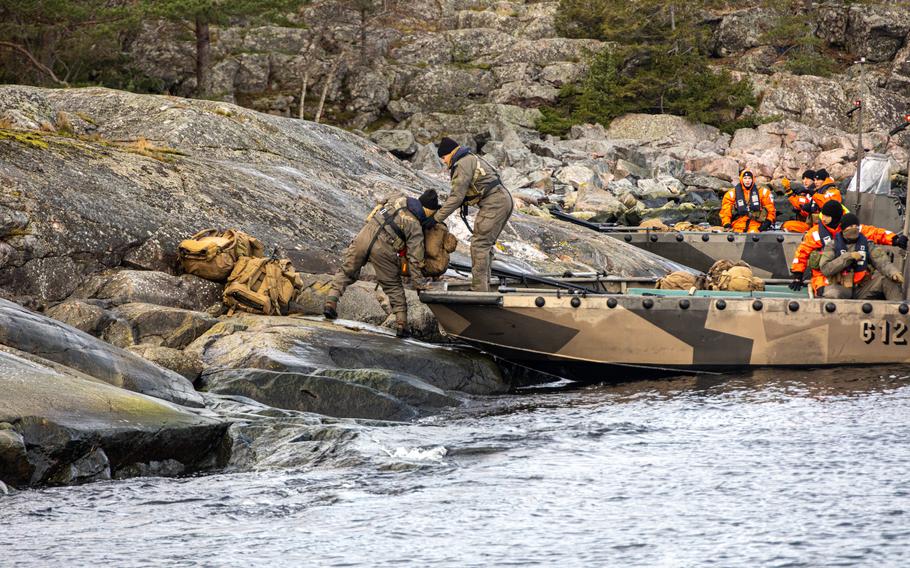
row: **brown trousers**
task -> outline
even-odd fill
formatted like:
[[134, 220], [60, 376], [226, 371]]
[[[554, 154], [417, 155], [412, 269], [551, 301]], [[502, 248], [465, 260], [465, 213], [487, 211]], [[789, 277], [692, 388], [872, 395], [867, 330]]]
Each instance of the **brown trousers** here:
[[500, 186], [490, 193], [478, 203], [479, 211], [475, 218], [474, 233], [472, 237], [470, 248], [472, 261], [472, 291], [490, 291], [492, 251], [494, 245], [512, 213], [514, 205], [511, 195], [504, 187]]
[[344, 253], [343, 264], [334, 276], [329, 295], [340, 298], [346, 289], [358, 279], [362, 267], [368, 262], [372, 264], [376, 274], [377, 281], [388, 298], [393, 313], [398, 321], [407, 321], [407, 302], [401, 274], [401, 264], [396, 249], [380, 235], [376, 240], [368, 257], [367, 250], [378, 228], [378, 224], [370, 222], [366, 224], [356, 236]]
[[865, 280], [857, 287], [853, 290], [840, 285], [829, 285], [825, 287], [823, 297], [835, 299], [882, 300], [894, 301], [903, 299], [903, 295], [901, 285], [886, 277], [880, 272], [874, 272], [871, 277]]

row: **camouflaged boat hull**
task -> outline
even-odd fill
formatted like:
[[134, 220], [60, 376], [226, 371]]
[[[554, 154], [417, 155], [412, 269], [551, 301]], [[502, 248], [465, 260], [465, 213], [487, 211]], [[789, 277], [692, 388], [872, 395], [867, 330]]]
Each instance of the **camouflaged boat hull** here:
[[671, 232], [639, 231], [641, 232], [610, 232], [605, 234], [667, 259], [704, 272], [718, 259], [743, 260], [751, 266], [755, 275], [762, 278], [788, 278], [790, 273], [790, 264], [804, 235], [800, 233], [793, 233], [778, 231], [745, 234], [739, 233]]
[[634, 370], [679, 372], [769, 366], [796, 367], [896, 363], [910, 363], [908, 304], [902, 302], [777, 298], [730, 298], [689, 296], [601, 295], [582, 297], [553, 292], [476, 293], [443, 291], [421, 293], [421, 299], [430, 307], [446, 334], [514, 362], [577, 380], [624, 380]]

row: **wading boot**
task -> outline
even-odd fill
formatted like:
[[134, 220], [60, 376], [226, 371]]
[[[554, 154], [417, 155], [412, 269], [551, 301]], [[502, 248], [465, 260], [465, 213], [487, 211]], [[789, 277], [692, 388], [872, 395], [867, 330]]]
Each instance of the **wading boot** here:
[[410, 331], [406, 321], [397, 320], [396, 323], [396, 336], [399, 338], [407, 338], [411, 336]]
[[326, 319], [333, 320], [337, 318], [337, 298], [332, 299], [331, 297], [324, 303], [324, 309], [323, 314]]

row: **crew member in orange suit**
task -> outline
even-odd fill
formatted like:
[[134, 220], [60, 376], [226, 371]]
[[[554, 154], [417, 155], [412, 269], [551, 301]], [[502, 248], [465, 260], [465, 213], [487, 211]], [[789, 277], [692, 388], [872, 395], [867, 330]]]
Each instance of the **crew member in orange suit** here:
[[[823, 296], [825, 287], [829, 284], [828, 280], [818, 268], [818, 259], [809, 259], [813, 252], [821, 253], [822, 249], [829, 244], [840, 231], [840, 222], [844, 212], [843, 206], [837, 200], [832, 200], [825, 203], [819, 214], [819, 221], [814, 230], [807, 232], [798, 248], [791, 265], [791, 272], [792, 280], [788, 287], [796, 292], [802, 289], [805, 272], [811, 269], [811, 275], [810, 286], [816, 296]], [[868, 225], [860, 225], [859, 230], [870, 242], [879, 245], [892, 245], [903, 249], [907, 248], [908, 240], [906, 236], [897, 234], [887, 230]]]
[[760, 188], [756, 187], [753, 173], [747, 169], [743, 169], [739, 177], [740, 183], [725, 193], [723, 198], [720, 214], [721, 221], [725, 229], [741, 233], [751, 233], [770, 230], [776, 217], [776, 212], [770, 189], [766, 187]]
[[816, 206], [813, 198], [815, 193], [815, 179], [816, 173], [812, 170], [806, 170], [802, 175], [802, 181], [805, 191], [795, 193], [791, 188], [790, 180], [785, 177], [782, 181], [787, 197], [797, 216], [797, 219], [784, 222], [781, 228], [785, 231], [799, 233], [806, 233], [815, 223], [818, 212], [818, 206]]
[[819, 210], [822, 208], [827, 201], [834, 200], [842, 204], [843, 201], [841, 193], [834, 181], [825, 169], [820, 169], [816, 171], [815, 182], [816, 187], [813, 199]]

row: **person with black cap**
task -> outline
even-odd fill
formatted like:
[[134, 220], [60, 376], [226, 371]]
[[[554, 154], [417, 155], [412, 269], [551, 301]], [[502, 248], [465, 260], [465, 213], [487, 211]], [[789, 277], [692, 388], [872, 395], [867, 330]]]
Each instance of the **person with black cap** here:
[[833, 200], [841, 203], [843, 202], [842, 195], [834, 180], [829, 174], [825, 168], [816, 170], [816, 189], [813, 196], [813, 200], [819, 209], [826, 203]]
[[856, 215], [848, 213], [841, 218], [839, 231], [825, 248], [819, 260], [819, 269], [829, 281], [823, 294], [825, 298], [870, 300], [872, 299], [899, 300], [903, 298], [902, 287], [903, 277], [899, 269], [891, 263], [888, 255], [883, 249], [872, 244], [861, 231], [861, 226]]
[[[830, 200], [823, 205], [819, 214], [819, 221], [814, 230], [807, 232], [797, 250], [791, 265], [791, 272], [792, 280], [789, 286], [792, 290], [797, 291], [801, 290], [806, 271], [811, 270], [810, 286], [816, 296], [823, 296], [829, 282], [827, 278], [818, 268], [821, 252], [826, 246], [833, 242], [840, 231], [840, 223], [846, 211], [841, 203], [835, 200]], [[859, 225], [859, 230], [869, 242], [878, 245], [890, 245], [906, 249], [908, 242], [907, 237], [903, 235], [897, 235], [888, 230], [868, 225]]]
[[783, 177], [782, 184], [785, 189], [785, 194], [792, 207], [797, 219], [787, 221], [782, 224], [782, 230], [790, 232], [805, 233], [817, 222], [818, 208], [813, 199], [815, 192], [815, 171], [807, 170], [802, 173], [802, 188], [793, 189], [789, 179]]
[[776, 211], [770, 189], [756, 186], [753, 171], [744, 168], [740, 173], [739, 182], [735, 187], [727, 191], [723, 198], [720, 213], [721, 222], [726, 230], [742, 233], [751, 233], [770, 230], [773, 226], [776, 216]]
[[432, 215], [440, 208], [436, 191], [431, 189], [423, 193], [419, 198], [403, 197], [392, 200], [385, 200], [374, 208], [363, 227], [345, 251], [342, 265], [334, 276], [323, 313], [328, 320], [337, 318], [338, 301], [348, 287], [358, 279], [361, 269], [367, 262], [371, 263], [375, 271], [377, 281], [387, 296], [396, 320], [396, 334], [400, 337], [408, 337], [407, 306], [403, 280], [404, 275], [410, 275], [413, 286], [418, 289], [424, 288], [426, 282], [421, 271], [424, 264], [424, 230], [436, 222]]
[[493, 247], [512, 213], [514, 205], [511, 195], [503, 185], [497, 172], [484, 160], [452, 139], [445, 136], [440, 142], [437, 153], [449, 171], [452, 190], [435, 217], [438, 222], [443, 222], [455, 211], [460, 210], [467, 226], [466, 211], [468, 206], [478, 206], [471, 242], [472, 274], [471, 291], [489, 291]]

